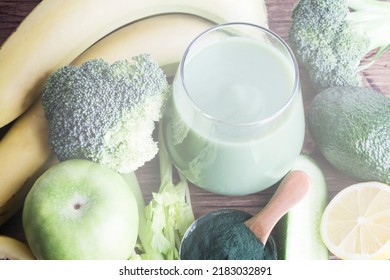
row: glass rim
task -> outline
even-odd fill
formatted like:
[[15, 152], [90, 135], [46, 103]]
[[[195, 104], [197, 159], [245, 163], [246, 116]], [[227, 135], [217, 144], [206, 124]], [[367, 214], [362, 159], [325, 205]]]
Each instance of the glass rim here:
[[[179, 73], [181, 80], [182, 85], [187, 96], [191, 102], [194, 107], [205, 117], [211, 121], [227, 126], [240, 127], [246, 127], [258, 125], [263, 125], [270, 122], [275, 119], [280, 115], [287, 109], [294, 98], [298, 91], [299, 81], [299, 69], [297, 61], [293, 52], [289, 46], [282, 37], [277, 34], [269, 29], [256, 24], [245, 22], [229, 22], [227, 23], [219, 24], [207, 29], [195, 37], [186, 48], [183, 54], [182, 59], [179, 66]], [[200, 108], [192, 97], [187, 87], [185, 82], [184, 67], [190, 51], [195, 43], [200, 39], [206, 35], [214, 31], [230, 26], [234, 26], [234, 25], [238, 26], [239, 25], [258, 29], [270, 35], [276, 39], [287, 51], [290, 57], [293, 64], [294, 70], [294, 83], [291, 92], [288, 97], [285, 103], [275, 112], [264, 118], [257, 120], [249, 122], [241, 123], [236, 123], [228, 121], [222, 120], [211, 115]]]

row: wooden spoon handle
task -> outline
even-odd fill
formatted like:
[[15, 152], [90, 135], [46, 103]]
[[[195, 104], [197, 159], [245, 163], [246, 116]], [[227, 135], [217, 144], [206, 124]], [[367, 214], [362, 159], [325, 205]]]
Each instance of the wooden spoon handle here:
[[277, 189], [271, 199], [263, 209], [254, 216], [246, 221], [245, 224], [256, 236], [263, 244], [265, 244], [272, 230], [281, 217], [285, 214], [298, 202], [305, 196], [310, 187], [310, 177], [304, 172], [299, 170], [295, 170], [289, 172], [282, 181]]

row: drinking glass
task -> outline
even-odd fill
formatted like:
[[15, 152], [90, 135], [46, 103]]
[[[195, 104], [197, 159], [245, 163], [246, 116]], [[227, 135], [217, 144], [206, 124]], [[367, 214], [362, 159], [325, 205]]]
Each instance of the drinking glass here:
[[304, 138], [304, 115], [297, 63], [291, 50], [281, 37], [266, 28], [248, 23], [231, 22], [213, 27], [196, 37], [186, 49], [173, 82], [173, 91], [164, 110], [162, 121], [162, 131], [165, 145], [174, 165], [192, 183], [211, 192], [224, 195], [245, 195], [261, 191], [275, 184], [290, 170], [302, 147]]

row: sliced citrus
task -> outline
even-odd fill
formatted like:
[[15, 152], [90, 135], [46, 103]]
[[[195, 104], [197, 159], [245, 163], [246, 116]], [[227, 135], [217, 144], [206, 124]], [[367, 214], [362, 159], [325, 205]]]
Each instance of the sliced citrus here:
[[353, 185], [346, 188], [339, 192], [329, 203], [325, 209], [321, 221], [321, 235], [324, 243], [335, 256], [341, 259], [390, 259], [390, 186], [379, 182], [365, 182]]

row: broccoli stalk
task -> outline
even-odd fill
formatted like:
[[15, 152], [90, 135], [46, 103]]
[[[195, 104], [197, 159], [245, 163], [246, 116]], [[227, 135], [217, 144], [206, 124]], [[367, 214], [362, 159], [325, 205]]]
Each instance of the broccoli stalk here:
[[[300, 0], [294, 8], [292, 14], [292, 24], [289, 31], [289, 42], [303, 66], [308, 72], [311, 80], [318, 89], [344, 85], [357, 86], [362, 86], [362, 79], [358, 72], [368, 67], [382, 54], [390, 47], [390, 2], [375, 0]], [[372, 51], [376, 51], [373, 60], [366, 65], [361, 65], [361, 61]]]

